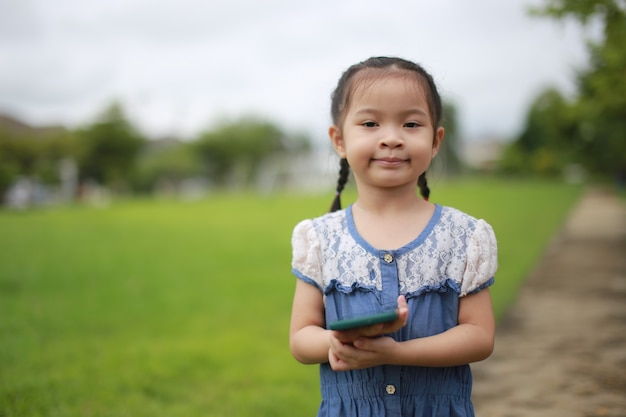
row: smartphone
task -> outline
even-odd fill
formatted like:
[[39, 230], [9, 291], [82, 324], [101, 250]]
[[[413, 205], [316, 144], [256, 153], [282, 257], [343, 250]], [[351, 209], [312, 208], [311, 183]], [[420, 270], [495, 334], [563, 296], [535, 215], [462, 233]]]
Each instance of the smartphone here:
[[348, 319], [340, 320], [329, 323], [329, 329], [334, 330], [346, 330], [376, 324], [390, 322], [396, 320], [398, 317], [398, 310], [393, 310], [376, 314], [365, 316]]

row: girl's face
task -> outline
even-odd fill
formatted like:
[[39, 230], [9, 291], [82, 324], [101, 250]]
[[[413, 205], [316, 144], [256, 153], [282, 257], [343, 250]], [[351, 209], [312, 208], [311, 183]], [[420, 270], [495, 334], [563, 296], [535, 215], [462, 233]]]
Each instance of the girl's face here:
[[414, 193], [419, 175], [424, 173], [437, 153], [444, 135], [444, 129], [433, 126], [427, 101], [422, 87], [414, 77], [405, 73], [399, 73], [383, 79], [360, 80], [360, 84], [355, 85], [349, 105], [344, 114], [342, 126], [331, 126], [329, 133], [334, 147], [340, 157], [348, 160], [359, 189], [364, 186], [385, 189], [410, 187]]

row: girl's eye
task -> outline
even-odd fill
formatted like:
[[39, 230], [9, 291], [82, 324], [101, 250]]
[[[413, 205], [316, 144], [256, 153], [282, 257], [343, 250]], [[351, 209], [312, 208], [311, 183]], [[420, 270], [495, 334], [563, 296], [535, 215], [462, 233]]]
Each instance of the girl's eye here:
[[405, 122], [405, 127], [410, 128], [416, 128], [420, 126], [421, 125], [417, 122], [407, 122], [406, 124]]
[[363, 123], [362, 122], [362, 126], [370, 128], [376, 127], [377, 125], [377, 123], [373, 121], [367, 121]]

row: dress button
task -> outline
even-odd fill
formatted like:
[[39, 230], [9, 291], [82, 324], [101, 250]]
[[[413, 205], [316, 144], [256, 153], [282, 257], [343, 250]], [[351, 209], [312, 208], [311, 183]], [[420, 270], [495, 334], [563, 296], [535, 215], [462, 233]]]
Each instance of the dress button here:
[[387, 254], [384, 254], [383, 258], [385, 262], [389, 263], [393, 262], [394, 258], [393, 257], [390, 253], [385, 253]]
[[386, 386], [386, 390], [387, 394], [392, 395], [394, 395], [396, 391], [396, 387], [394, 385], [390, 384], [389, 384]]

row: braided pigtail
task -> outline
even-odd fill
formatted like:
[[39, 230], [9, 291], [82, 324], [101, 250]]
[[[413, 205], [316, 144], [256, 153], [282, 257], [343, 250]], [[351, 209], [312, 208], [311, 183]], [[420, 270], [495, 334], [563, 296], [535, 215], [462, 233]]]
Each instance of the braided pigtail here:
[[425, 171], [424, 173], [419, 176], [418, 180], [418, 184], [420, 191], [420, 193], [425, 200], [427, 201], [429, 200], [430, 190], [427, 184], [426, 175]]
[[341, 210], [341, 202], [340, 197], [343, 190], [348, 180], [350, 169], [347, 159], [343, 158], [340, 160], [340, 164], [339, 177], [337, 183], [336, 194], [332, 204], [330, 208], [330, 212]]

